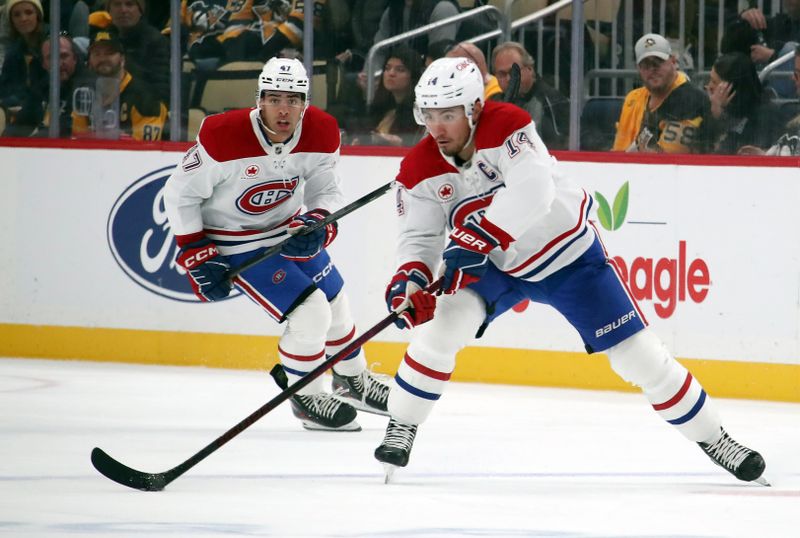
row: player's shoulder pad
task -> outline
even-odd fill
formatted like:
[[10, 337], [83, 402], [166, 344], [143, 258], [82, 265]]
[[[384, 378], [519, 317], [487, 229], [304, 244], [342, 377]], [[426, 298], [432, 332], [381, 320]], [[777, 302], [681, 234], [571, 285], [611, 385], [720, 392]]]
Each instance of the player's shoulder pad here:
[[512, 104], [496, 101], [486, 101], [479, 119], [475, 134], [475, 149], [484, 149], [498, 147], [514, 132], [529, 125], [532, 121], [528, 112]]
[[262, 155], [264, 151], [255, 134], [250, 118], [251, 109], [239, 109], [209, 116], [204, 119], [198, 134], [198, 140], [209, 155], [217, 162], [223, 162]]
[[333, 153], [340, 147], [340, 134], [337, 120], [331, 115], [324, 111], [314, 106], [309, 106], [303, 117], [301, 137], [297, 145], [292, 149], [292, 153]]
[[441, 154], [432, 136], [426, 135], [421, 141], [414, 146], [401, 162], [400, 169], [396, 180], [407, 189], [412, 189], [426, 179], [448, 173], [457, 173], [457, 169], [447, 162]]

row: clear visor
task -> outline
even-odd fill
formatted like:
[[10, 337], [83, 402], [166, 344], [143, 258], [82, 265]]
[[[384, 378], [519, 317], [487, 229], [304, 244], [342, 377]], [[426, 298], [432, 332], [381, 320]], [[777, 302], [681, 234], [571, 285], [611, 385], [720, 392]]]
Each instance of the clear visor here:
[[262, 92], [260, 99], [261, 103], [269, 107], [304, 108], [306, 105], [306, 101], [301, 94], [296, 94], [282, 95], [266, 92]]
[[469, 120], [464, 106], [459, 106], [444, 108], [421, 108], [415, 102], [413, 109], [415, 119], [418, 124], [424, 126], [429, 129], [433, 125], [452, 125], [462, 121], [466, 116]]

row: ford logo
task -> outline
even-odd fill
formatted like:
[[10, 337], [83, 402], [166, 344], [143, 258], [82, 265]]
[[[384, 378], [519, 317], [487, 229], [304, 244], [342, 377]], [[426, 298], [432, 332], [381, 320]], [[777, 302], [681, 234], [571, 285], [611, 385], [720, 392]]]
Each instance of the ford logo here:
[[[164, 203], [164, 185], [176, 166], [172, 165], [152, 172], [138, 179], [124, 191], [116, 201], [109, 215], [107, 226], [107, 236], [109, 247], [116, 262], [134, 282], [151, 292], [170, 299], [188, 302], [200, 302], [193, 292], [184, 269], [174, 261], [179, 250], [166, 214]], [[239, 294], [234, 290], [231, 297]]]

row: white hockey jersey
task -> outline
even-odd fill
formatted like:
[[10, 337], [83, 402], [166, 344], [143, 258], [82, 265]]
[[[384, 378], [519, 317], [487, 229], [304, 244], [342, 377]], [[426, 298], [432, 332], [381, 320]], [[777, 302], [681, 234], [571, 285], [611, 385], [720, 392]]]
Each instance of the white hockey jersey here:
[[344, 204], [336, 165], [339, 158], [340, 136], [337, 121], [324, 111], [310, 105], [294, 134], [284, 145], [271, 143], [260, 128], [258, 121], [259, 109], [243, 109], [210, 116], [203, 122], [195, 145], [190, 148], [166, 184], [164, 198], [168, 218], [176, 237], [205, 233], [224, 255], [237, 254], [276, 244], [285, 238], [286, 229], [292, 218], [303, 211], [320, 208], [332, 212]]
[[492, 250], [489, 257], [492, 263], [511, 276], [531, 281], [541, 280], [579, 257], [594, 241], [596, 235], [587, 221], [593, 200], [587, 192], [574, 186], [558, 171], [556, 159], [550, 155], [526, 112], [510, 104], [486, 101], [474, 135], [476, 151], [471, 160], [460, 167], [440, 152], [433, 138], [426, 135], [402, 161], [397, 180], [396, 200], [399, 219], [398, 267], [403, 271], [419, 270], [431, 281], [438, 268], [447, 238], [454, 225], [470, 221], [479, 222], [483, 216], [514, 239], [506, 250], [499, 248]]

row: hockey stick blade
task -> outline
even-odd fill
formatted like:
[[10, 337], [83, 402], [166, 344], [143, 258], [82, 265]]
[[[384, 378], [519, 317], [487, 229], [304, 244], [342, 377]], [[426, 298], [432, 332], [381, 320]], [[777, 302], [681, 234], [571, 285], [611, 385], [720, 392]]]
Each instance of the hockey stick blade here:
[[[279, 394], [182, 463], [167, 471], [160, 473], [146, 473], [127, 466], [114, 459], [101, 449], [96, 447], [91, 451], [91, 462], [96, 469], [107, 478], [124, 486], [144, 491], [161, 491], [168, 485], [279, 405], [291, 397], [340, 361], [349, 355], [390, 325], [398, 318], [399, 312], [393, 311], [338, 352], [327, 359], [299, 380], [285, 389]], [[440, 287], [441, 279], [425, 288], [431, 294]]]
[[[328, 224], [334, 222], [380, 197], [391, 189], [395, 181], [391, 181], [334, 212], [310, 226], [304, 227], [300, 233], [304, 235], [322, 228]], [[227, 275], [227, 280], [231, 282], [240, 274], [245, 271], [280, 252], [285, 243], [289, 241], [289, 236], [279, 243], [267, 248], [264, 252], [254, 256], [244, 262], [239, 266], [230, 270]]]
[[178, 475], [172, 476], [174, 469], [163, 473], [146, 473], [131, 468], [119, 462], [110, 456], [100, 448], [95, 447], [92, 451], [91, 456], [91, 461], [94, 467], [102, 474], [111, 480], [128, 487], [145, 491], [160, 491]]

